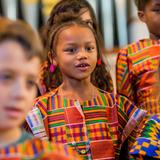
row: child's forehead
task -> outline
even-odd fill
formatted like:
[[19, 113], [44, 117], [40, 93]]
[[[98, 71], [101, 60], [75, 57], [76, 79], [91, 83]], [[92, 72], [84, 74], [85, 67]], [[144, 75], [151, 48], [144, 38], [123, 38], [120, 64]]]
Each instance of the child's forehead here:
[[25, 51], [26, 52], [20, 43], [16, 42], [15, 40], [7, 39], [8, 40], [1, 41], [0, 44], [0, 59], [3, 60], [1, 59], [6, 60], [8, 60], [16, 58], [19, 59], [25, 59], [25, 53], [26, 55]]
[[144, 8], [148, 7], [146, 6], [151, 6], [160, 5], [160, 0], [146, 0], [148, 1], [144, 2], [145, 3], [141, 5], [144, 5]]
[[82, 39], [87, 41], [88, 40], [93, 41], [93, 38], [95, 41], [95, 36], [92, 30], [92, 28], [91, 30], [88, 26], [84, 26], [77, 24], [73, 25], [72, 25], [62, 29], [59, 34], [58, 39], [58, 40], [62, 41], [63, 40], [70, 41], [74, 39], [75, 37], [76, 39], [79, 38], [79, 40], [83, 40]]
[[[28, 59], [27, 55], [26, 57], [27, 53], [27, 49], [26, 51], [18, 42], [11, 40], [6, 40], [8, 41], [4, 41], [0, 43], [0, 61], [1, 65], [5, 66], [9, 65], [13, 67], [15, 66], [20, 67], [32, 65], [35, 63], [34, 67], [35, 66], [39, 64], [37, 63], [40, 63], [40, 61], [38, 57], [34, 57], [30, 59]], [[38, 59], [34, 61], [33, 60], [33, 59]]]

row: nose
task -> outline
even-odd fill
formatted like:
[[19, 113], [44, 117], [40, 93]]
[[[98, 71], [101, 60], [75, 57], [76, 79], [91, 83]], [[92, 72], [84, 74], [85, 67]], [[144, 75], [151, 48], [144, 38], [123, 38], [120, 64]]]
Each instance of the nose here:
[[27, 89], [26, 84], [24, 80], [25, 79], [20, 78], [18, 79], [16, 79], [12, 87], [11, 94], [13, 99], [14, 97], [15, 100], [19, 100], [20, 101], [25, 99], [27, 95]]
[[80, 60], [87, 59], [88, 55], [87, 57], [87, 54], [84, 49], [82, 50], [80, 50], [77, 55], [77, 59]]

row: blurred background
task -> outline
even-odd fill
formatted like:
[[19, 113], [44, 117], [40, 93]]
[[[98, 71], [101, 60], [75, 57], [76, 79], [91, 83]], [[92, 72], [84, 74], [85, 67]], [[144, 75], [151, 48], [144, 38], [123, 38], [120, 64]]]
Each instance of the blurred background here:
[[[137, 16], [137, 11], [134, 2], [134, 0], [87, 0], [90, 2], [94, 9], [98, 19], [100, 27], [104, 37], [106, 48], [110, 50], [116, 47], [122, 47], [129, 43], [130, 43], [137, 40], [138, 39], [148, 37], [148, 33], [145, 25], [139, 21], [138, 17]], [[52, 8], [58, 1], [59, 0], [0, 0], [0, 15], [2, 16], [6, 16], [12, 19], [14, 19], [18, 18], [23, 19], [32, 25], [33, 27], [38, 29], [45, 23]]]
[[[134, 3], [134, 0], [88, 0], [91, 5], [95, 11], [100, 27], [102, 33], [105, 41], [106, 52], [110, 54], [106, 54], [110, 64], [111, 68], [111, 72], [113, 76], [115, 82], [115, 66], [117, 53], [118, 49], [123, 47], [129, 43], [136, 41], [140, 39], [148, 37], [148, 32], [146, 26], [138, 19], [137, 14], [137, 9]], [[16, 18], [22, 19], [26, 21], [31, 24], [34, 28], [39, 30], [46, 21], [52, 8], [59, 0], [0, 0], [0, 15], [8, 17], [12, 19], [18, 19]]]

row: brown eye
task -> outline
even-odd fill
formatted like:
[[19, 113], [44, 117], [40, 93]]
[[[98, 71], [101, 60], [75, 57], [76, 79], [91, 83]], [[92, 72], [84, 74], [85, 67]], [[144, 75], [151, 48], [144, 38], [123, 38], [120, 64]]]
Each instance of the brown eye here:
[[64, 50], [65, 52], [72, 53], [72, 54], [77, 52], [77, 48], [73, 47], [69, 48], [68, 48]]
[[0, 80], [4, 82], [8, 82], [12, 80], [13, 78], [14, 77], [10, 74], [4, 73], [2, 74], [0, 74]]
[[91, 46], [87, 47], [86, 46], [86, 51], [90, 53], [94, 51], [95, 47]]
[[36, 86], [36, 82], [33, 80], [27, 80], [27, 87], [30, 88], [34, 88]]

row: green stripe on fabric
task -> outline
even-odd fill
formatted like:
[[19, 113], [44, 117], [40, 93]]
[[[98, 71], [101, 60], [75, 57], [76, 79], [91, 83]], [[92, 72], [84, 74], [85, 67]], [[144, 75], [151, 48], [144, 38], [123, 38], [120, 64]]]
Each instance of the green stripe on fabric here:
[[152, 45], [151, 41], [147, 41], [147, 46], [151, 46]]
[[89, 107], [85, 107], [85, 105], [83, 109], [84, 111], [95, 110], [100, 110], [105, 109], [107, 108], [103, 106], [99, 106]]
[[[129, 71], [127, 67], [126, 69], [123, 76], [122, 81], [124, 81], [124, 79], [125, 79], [127, 74], [128, 74]], [[126, 66], [126, 65], [125, 64], [125, 66]]]
[[49, 116], [50, 115], [54, 113], [61, 113], [62, 112], [63, 114], [64, 110], [65, 109], [59, 109], [55, 110], [49, 111], [47, 112]]
[[102, 100], [105, 106], [106, 104], [107, 106], [106, 98], [105, 98], [103, 93], [99, 92]]
[[42, 99], [42, 103], [43, 101], [46, 105], [48, 101], [48, 100], [49, 99]]
[[58, 126], [65, 125], [65, 123], [64, 122], [60, 122], [60, 123], [53, 124], [49, 124], [49, 128]]
[[128, 116], [120, 109], [118, 109], [118, 111], [121, 115], [122, 119], [125, 119], [126, 122], [128, 120]]
[[131, 48], [130, 46], [128, 49], [128, 53], [131, 54], [132, 53]]
[[38, 126], [40, 127], [35, 127], [31, 129], [34, 131], [40, 130], [45, 128], [42, 126]]
[[96, 123], [105, 122], [106, 124], [107, 120], [101, 119], [103, 120], [97, 119], [99, 120], [91, 120], [85, 123], [88, 124], [92, 124]]
[[137, 61], [132, 64], [135, 65], [146, 59], [146, 57], [144, 58], [142, 58]]
[[64, 108], [67, 108], [67, 99], [65, 97], [63, 101], [64, 105]]
[[[86, 144], [86, 142], [76, 142], [76, 146], [85, 146]], [[67, 143], [67, 145], [72, 146], [74, 145], [71, 143]]]
[[124, 97], [121, 97], [121, 100], [119, 104], [119, 108], [122, 110], [123, 107]]

